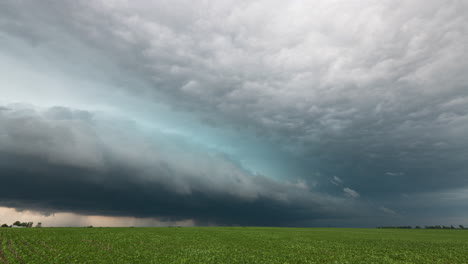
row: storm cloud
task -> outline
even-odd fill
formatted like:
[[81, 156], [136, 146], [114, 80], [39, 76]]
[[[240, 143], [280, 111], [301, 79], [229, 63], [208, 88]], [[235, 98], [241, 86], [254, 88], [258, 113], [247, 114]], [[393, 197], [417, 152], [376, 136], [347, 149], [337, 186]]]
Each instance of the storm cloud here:
[[368, 219], [363, 225], [384, 221], [377, 215], [384, 214], [401, 223], [433, 224], [431, 218], [441, 222], [468, 218], [461, 211], [466, 200], [468, 143], [468, 5], [462, 1], [236, 1], [152, 1], [7, 1], [0, 2], [0, 87], [1, 97], [0, 141], [2, 189], [0, 199], [4, 206], [108, 215], [169, 218], [177, 220], [192, 219], [201, 223], [273, 225], [313, 225], [321, 221], [338, 222], [343, 225], [355, 225], [359, 217]]
[[[5, 206], [55, 212], [68, 211], [84, 214], [95, 214], [117, 216], [156, 217], [173, 221], [192, 220], [199, 224], [292, 225], [302, 221], [327, 216], [343, 217], [343, 213], [335, 209], [343, 207], [346, 201], [309, 190], [306, 184], [298, 182], [278, 182], [259, 175], [253, 175], [221, 153], [213, 152], [187, 142], [182, 138], [166, 135], [155, 136], [152, 130], [152, 139], [126, 122], [101, 120], [92, 113], [57, 107], [40, 111], [24, 106], [13, 105], [2, 109], [1, 115], [0, 166], [2, 173], [1, 201]], [[126, 125], [126, 131], [122, 132], [121, 122]]]

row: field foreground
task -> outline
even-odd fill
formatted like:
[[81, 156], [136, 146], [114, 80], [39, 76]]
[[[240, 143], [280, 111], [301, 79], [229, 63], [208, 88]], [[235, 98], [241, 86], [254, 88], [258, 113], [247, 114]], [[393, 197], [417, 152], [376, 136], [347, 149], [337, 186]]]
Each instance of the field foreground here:
[[247, 263], [422, 263], [468, 263], [468, 230], [390, 230], [386, 229], [288, 228], [220, 227], [198, 228], [187, 228], [34, 228], [22, 229], [0, 228], [0, 264], [32, 263], [36, 264], [57, 263], [61, 264], [72, 263]]

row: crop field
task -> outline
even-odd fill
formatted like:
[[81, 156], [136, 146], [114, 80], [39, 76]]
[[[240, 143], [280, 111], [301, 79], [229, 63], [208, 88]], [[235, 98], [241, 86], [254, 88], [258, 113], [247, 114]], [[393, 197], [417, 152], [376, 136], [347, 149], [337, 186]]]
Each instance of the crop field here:
[[5, 264], [31, 263], [36, 264], [63, 263], [215, 263], [422, 263], [468, 263], [468, 230], [399, 230], [381, 229], [291, 228], [219, 227], [196, 228], [172, 228], [26, 228], [22, 229], [0, 228], [0, 263]]

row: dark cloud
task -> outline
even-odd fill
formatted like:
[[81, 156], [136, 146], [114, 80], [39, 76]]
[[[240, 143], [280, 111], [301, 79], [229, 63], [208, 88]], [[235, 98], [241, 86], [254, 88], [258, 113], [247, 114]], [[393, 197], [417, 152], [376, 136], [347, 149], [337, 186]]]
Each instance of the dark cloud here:
[[[411, 218], [417, 217], [413, 209], [445, 193], [468, 187], [466, 158], [468, 154], [468, 62], [468, 5], [462, 1], [324, 1], [305, 2], [263, 1], [173, 1], [170, 6], [162, 2], [131, 1], [7, 1], [0, 2], [0, 47], [18, 61], [60, 71], [65, 75], [100, 83], [107, 104], [126, 110], [128, 106], [111, 100], [114, 93], [137, 99], [152, 123], [152, 112], [143, 107], [157, 102], [189, 113], [203, 125], [214, 126], [221, 130], [255, 135], [287, 155], [289, 160], [300, 160], [295, 173], [310, 176], [302, 180], [317, 191], [337, 197], [369, 201], [380, 213]], [[239, 165], [241, 157], [230, 159], [158, 132], [159, 142], [150, 148], [147, 141], [134, 141], [128, 126], [96, 122], [89, 113], [56, 108], [33, 118], [29, 116], [9, 119], [8, 138], [1, 145], [5, 154], [40, 157], [52, 164], [90, 170], [94, 178], [104, 178], [113, 163], [138, 171], [131, 174], [148, 176], [149, 171], [156, 170], [161, 180], [156, 184], [174, 192], [175, 197], [192, 195], [202, 200], [207, 193], [227, 193], [225, 204], [236, 201], [233, 197], [246, 197], [259, 203], [265, 199], [280, 204], [277, 192], [290, 196], [286, 186], [279, 187], [266, 177], [257, 178]], [[206, 175], [225, 175], [225, 171], [235, 171], [215, 182]], [[426, 207], [426, 214], [441, 212], [440, 207]], [[239, 142], [224, 142], [229, 147]], [[82, 93], [92, 94], [85, 86]], [[284, 175], [288, 179], [294, 179], [296, 175]], [[467, 197], [457, 196], [460, 202]], [[163, 144], [166, 137], [171, 143]]]
[[[156, 217], [173, 221], [178, 220], [192, 219], [199, 224], [285, 225], [295, 225], [308, 221], [309, 225], [315, 220], [327, 217], [342, 218], [344, 213], [337, 210], [340, 199], [312, 192], [302, 183], [280, 183], [261, 176], [250, 175], [236, 164], [219, 156], [214, 157], [207, 154], [200, 154], [197, 150], [178, 144], [176, 156], [166, 147], [158, 147], [148, 140], [141, 146], [137, 139], [118, 136], [126, 141], [112, 141], [112, 147], [102, 137], [109, 136], [100, 132], [95, 116], [89, 112], [72, 110], [62, 107], [58, 107], [42, 111], [16, 106], [0, 114], [1, 133], [0, 146], [0, 169], [1, 173], [0, 202], [3, 206], [31, 209], [48, 212], [53, 211], [73, 212], [82, 214], [119, 216]], [[189, 154], [188, 158], [184, 152], [196, 153], [197, 158]], [[183, 162], [199, 163], [197, 167]], [[117, 148], [126, 152], [119, 154]], [[132, 137], [137, 137], [136, 130]]]

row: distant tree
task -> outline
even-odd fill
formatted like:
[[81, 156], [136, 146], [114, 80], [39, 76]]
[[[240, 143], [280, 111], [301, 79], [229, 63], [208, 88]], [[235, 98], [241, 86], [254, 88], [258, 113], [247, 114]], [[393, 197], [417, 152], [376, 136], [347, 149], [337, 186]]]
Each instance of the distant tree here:
[[37, 228], [41, 228], [42, 227], [42, 223], [40, 222], [38, 222], [35, 227]]
[[454, 229], [456, 228], [452, 225], [451, 224], [450, 229]]
[[24, 222], [16, 221], [12, 224], [15, 226], [20, 226], [29, 228], [33, 226], [33, 222]]
[[6, 224], [2, 224], [4, 225], [1, 225], [1, 227], [10, 227]]
[[465, 229], [463, 225], [459, 225], [460, 230], [461, 229]]
[[416, 226], [415, 229], [421, 229], [421, 227], [420, 226]]
[[451, 228], [449, 227], [437, 225], [433, 226], [425, 226], [426, 229], [442, 229]]
[[412, 229], [412, 227], [410, 226], [379, 226], [376, 228], [383, 229]]

